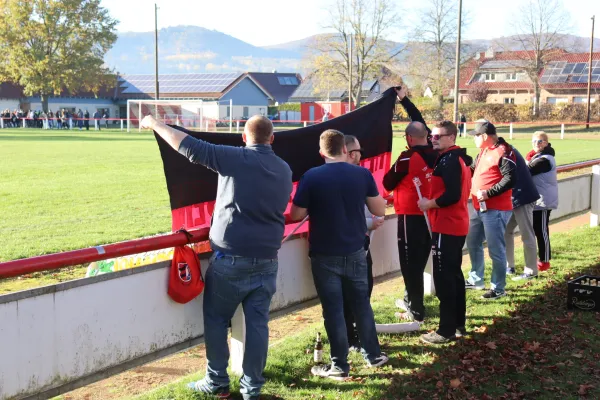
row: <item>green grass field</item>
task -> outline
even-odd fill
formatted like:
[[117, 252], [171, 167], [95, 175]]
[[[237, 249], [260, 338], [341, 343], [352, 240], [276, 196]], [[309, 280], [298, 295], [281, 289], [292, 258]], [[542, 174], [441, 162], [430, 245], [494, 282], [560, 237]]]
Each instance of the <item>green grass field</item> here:
[[[0, 230], [0, 262], [15, 259], [109, 243], [170, 231], [170, 209], [160, 154], [154, 138], [150, 133], [129, 133], [106, 129], [100, 132], [60, 131], [48, 131], [21, 129], [0, 129]], [[582, 140], [570, 132], [567, 140], [554, 140], [559, 165], [600, 157], [600, 135], [586, 134]], [[512, 141], [523, 154], [529, 150], [529, 137]], [[476, 155], [472, 139], [460, 138], [459, 144], [468, 148], [471, 155]], [[394, 140], [394, 159], [405, 145], [401, 136]]]
[[[382, 348], [390, 357], [390, 363], [378, 369], [368, 369], [359, 354], [351, 354], [351, 378], [342, 383], [310, 376], [315, 333], [324, 331], [322, 321], [307, 324], [305, 329], [270, 346], [265, 374], [266, 382], [261, 398], [266, 400], [319, 399], [327, 400], [376, 399], [600, 399], [600, 316], [593, 312], [568, 312], [566, 308], [566, 281], [587, 272], [594, 275], [600, 274], [597, 246], [598, 228], [586, 228], [552, 236], [553, 254], [552, 269], [535, 280], [517, 284], [508, 278], [507, 297], [494, 301], [482, 301], [480, 291], [467, 291], [467, 329], [471, 334], [453, 343], [439, 347], [421, 344], [418, 334], [378, 335]], [[209, 398], [191, 392], [186, 387], [186, 383], [204, 376], [203, 371], [134, 399], [139, 400], [196, 400]], [[383, 292], [376, 289], [371, 300], [377, 323], [396, 323], [394, 302], [403, 292], [403, 287], [399, 285]], [[423, 331], [435, 329], [439, 322], [439, 302], [432, 296], [425, 296], [427, 318]], [[516, 251], [517, 265], [523, 265], [522, 251]], [[239, 391], [238, 379], [232, 377], [232, 391]], [[491, 266], [488, 260], [486, 271], [488, 282]], [[329, 346], [325, 344], [324, 354], [328, 354]], [[471, 266], [462, 264], [465, 271]]]

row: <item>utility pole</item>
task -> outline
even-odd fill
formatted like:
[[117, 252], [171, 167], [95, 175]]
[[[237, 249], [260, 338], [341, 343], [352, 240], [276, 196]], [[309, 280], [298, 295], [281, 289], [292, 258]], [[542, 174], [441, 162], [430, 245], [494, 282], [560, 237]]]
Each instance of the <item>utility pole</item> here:
[[349, 58], [348, 56], [349, 64], [348, 62], [349, 70], [349, 83], [348, 90], [349, 100], [348, 98], [349, 112], [353, 111], [352, 110], [352, 70], [353, 44], [353, 34], [350, 34], [349, 49]]
[[457, 36], [455, 60], [455, 72], [454, 95], [454, 104], [453, 121], [458, 124], [458, 112], [459, 90], [460, 61], [461, 32], [461, 24], [462, 4], [462, 0], [459, 0], [458, 15], [458, 32]]
[[159, 92], [159, 88], [158, 67], [158, 38], [157, 17], [157, 12], [158, 8], [156, 2], [155, 4], [155, 99], [158, 100], [160, 99]]
[[586, 125], [586, 130], [589, 129], [590, 117], [591, 106], [590, 102], [591, 98], [591, 86], [592, 66], [593, 52], [594, 32], [595, 16], [592, 16], [592, 29], [590, 45], [590, 50], [588, 71], [587, 94], [587, 102]]

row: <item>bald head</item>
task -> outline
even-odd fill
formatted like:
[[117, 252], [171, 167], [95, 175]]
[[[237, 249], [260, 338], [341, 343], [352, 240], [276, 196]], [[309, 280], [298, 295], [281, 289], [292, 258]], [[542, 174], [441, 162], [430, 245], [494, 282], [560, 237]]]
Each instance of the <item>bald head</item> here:
[[245, 125], [244, 132], [247, 138], [248, 144], [267, 144], [271, 143], [272, 139], [273, 131], [273, 126], [271, 121], [267, 117], [259, 115], [255, 115], [248, 120]]
[[428, 133], [424, 124], [416, 121], [414, 122], [409, 123], [405, 130], [406, 135], [408, 135], [414, 138], [426, 138], [428, 134]]

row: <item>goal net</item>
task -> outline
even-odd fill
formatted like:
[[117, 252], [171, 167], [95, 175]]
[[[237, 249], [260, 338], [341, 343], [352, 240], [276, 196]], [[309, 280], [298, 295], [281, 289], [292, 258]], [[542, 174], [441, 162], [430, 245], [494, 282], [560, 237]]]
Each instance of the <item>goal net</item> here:
[[204, 131], [216, 131], [218, 127], [229, 127], [231, 124], [231, 117], [230, 102], [209, 101], [197, 100], [127, 100], [127, 129], [128, 133], [131, 129], [140, 130], [140, 122], [146, 115], [152, 115], [158, 120], [167, 124], [181, 126], [191, 130]]

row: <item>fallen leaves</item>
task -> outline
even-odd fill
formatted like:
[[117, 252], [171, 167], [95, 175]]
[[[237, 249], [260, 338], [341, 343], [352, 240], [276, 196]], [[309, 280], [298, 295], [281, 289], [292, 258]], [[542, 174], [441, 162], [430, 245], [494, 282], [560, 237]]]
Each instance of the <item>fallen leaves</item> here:
[[496, 344], [494, 343], [496, 342], [487, 342], [486, 345], [486, 347], [492, 350], [496, 350], [497, 348]]
[[462, 383], [459, 378], [455, 378], [450, 381], [450, 387], [455, 389], [459, 387]]
[[584, 396], [588, 394], [589, 389], [591, 389], [595, 387], [592, 385], [587, 385], [583, 384], [579, 386], [578, 394]]

